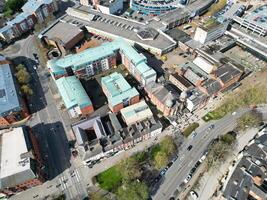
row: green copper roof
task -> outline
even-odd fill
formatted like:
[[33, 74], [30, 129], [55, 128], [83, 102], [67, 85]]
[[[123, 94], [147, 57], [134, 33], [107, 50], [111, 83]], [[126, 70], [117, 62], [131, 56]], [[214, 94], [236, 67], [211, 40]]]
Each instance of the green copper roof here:
[[102, 86], [106, 88], [108, 90], [109, 96], [107, 97], [108, 99], [109, 104], [113, 106], [117, 105], [123, 102], [123, 100], [129, 99], [140, 94], [138, 92], [135, 88], [132, 88], [122, 75], [116, 72], [115, 72], [110, 75], [102, 78], [101, 81]]
[[81, 108], [92, 105], [92, 103], [86, 92], [83, 87], [79, 80], [74, 76], [70, 76], [66, 77], [63, 77], [56, 80], [56, 84], [66, 107], [68, 109], [78, 105]]
[[117, 51], [121, 51], [136, 67], [136, 69], [139, 73], [141, 75], [145, 72], [150, 70], [154, 72], [156, 75], [155, 71], [149, 67], [146, 63], [146, 58], [144, 55], [140, 54], [130, 45], [122, 39], [118, 38], [112, 42], [108, 42], [103, 44], [100, 46], [94, 48], [90, 48], [83, 51], [79, 53], [66, 56], [62, 58], [56, 60], [52, 60], [48, 61], [47, 65], [50, 69], [55, 75], [64, 74], [65, 70], [65, 68], [70, 67], [75, 71], [85, 67], [87, 65], [97, 60], [101, 60], [101, 59], [111, 55], [114, 55]]

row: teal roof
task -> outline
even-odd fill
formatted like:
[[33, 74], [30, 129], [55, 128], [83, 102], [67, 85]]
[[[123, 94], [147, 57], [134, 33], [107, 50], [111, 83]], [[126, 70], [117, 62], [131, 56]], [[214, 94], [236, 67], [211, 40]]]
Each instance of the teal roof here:
[[138, 53], [135, 49], [122, 39], [118, 38], [112, 42], [108, 42], [103, 44], [100, 46], [94, 48], [90, 48], [76, 54], [69, 55], [57, 60], [50, 60], [47, 64], [50, 69], [53, 73], [57, 75], [62, 74], [65, 72], [65, 68], [69, 67], [71, 66], [74, 71], [85, 67], [86, 65], [98, 60], [114, 54], [118, 51], [120, 51], [134, 64], [140, 75], [141, 75], [145, 72], [151, 70], [155, 71], [149, 67], [146, 63], [146, 57], [143, 55]]
[[132, 88], [122, 75], [116, 72], [112, 73], [112, 74], [102, 78], [101, 81], [102, 86], [106, 88], [109, 94], [108, 99], [109, 104], [113, 106], [117, 105], [123, 102], [123, 100], [139, 95], [138, 91], [134, 88]]
[[56, 84], [60, 93], [64, 103], [67, 109], [71, 108], [75, 106], [79, 106], [81, 108], [92, 105], [92, 103], [86, 92], [83, 87], [79, 80], [74, 76], [69, 76], [67, 77], [63, 77], [56, 80]]

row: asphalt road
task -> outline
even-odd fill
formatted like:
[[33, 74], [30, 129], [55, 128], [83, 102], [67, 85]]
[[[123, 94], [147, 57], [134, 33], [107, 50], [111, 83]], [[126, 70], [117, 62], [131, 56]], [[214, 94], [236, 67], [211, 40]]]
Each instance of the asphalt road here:
[[[248, 110], [243, 110], [238, 112], [234, 116], [228, 115], [222, 119], [214, 123], [210, 122], [200, 127], [196, 130], [197, 134], [194, 138], [190, 137], [185, 141], [180, 150], [179, 156], [177, 160], [167, 172], [164, 180], [157, 192], [152, 198], [156, 200], [168, 199], [174, 196], [174, 193], [178, 187], [182, 184], [184, 180], [190, 172], [191, 169], [200, 158], [206, 151], [208, 146], [212, 140], [216, 138], [220, 135], [224, 134], [234, 129], [236, 125], [236, 121], [243, 113]], [[208, 130], [208, 127], [212, 124], [216, 125], [213, 130]], [[186, 150], [189, 145], [192, 145], [193, 147], [190, 151]]]
[[[48, 72], [45, 68], [41, 67], [35, 59], [33, 54], [38, 52], [33, 41], [33, 36], [30, 36], [18, 42], [20, 47], [20, 50], [9, 56], [13, 58], [15, 63], [18, 64], [23, 63], [26, 67], [31, 75], [31, 79], [30, 83], [34, 93], [29, 100], [29, 108], [32, 114], [32, 118], [26, 124], [33, 128], [33, 133], [37, 136], [39, 143], [41, 152], [43, 156], [48, 182], [40, 187], [35, 187], [12, 197], [12, 199], [42, 199], [50, 194], [58, 194], [65, 193], [68, 199], [82, 199], [87, 196], [86, 188], [78, 171], [73, 164], [68, 141], [72, 138], [68, 135], [70, 128], [70, 121], [63, 119], [61, 114], [57, 107], [55, 100], [49, 87], [49, 77], [47, 76]], [[38, 69], [33, 69], [35, 65]]]

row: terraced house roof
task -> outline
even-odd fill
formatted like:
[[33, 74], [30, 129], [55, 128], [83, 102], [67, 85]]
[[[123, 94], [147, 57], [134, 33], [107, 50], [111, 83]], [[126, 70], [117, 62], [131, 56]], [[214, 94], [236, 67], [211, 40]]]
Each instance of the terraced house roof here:
[[74, 76], [69, 76], [67, 77], [63, 77], [59, 79], [56, 80], [56, 84], [60, 93], [64, 103], [67, 109], [71, 108], [75, 106], [78, 106], [82, 108], [88, 106], [92, 105], [92, 103], [86, 92], [83, 87], [79, 80]]

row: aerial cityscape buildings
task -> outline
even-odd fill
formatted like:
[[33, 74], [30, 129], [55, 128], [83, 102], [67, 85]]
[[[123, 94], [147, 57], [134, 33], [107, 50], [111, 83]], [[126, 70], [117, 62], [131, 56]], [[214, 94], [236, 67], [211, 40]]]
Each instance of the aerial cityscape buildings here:
[[209, 199], [224, 200], [267, 199], [266, 168], [267, 78], [267, 30], [266, 1], [248, 0], [94, 0], [71, 0], [67, 1], [49, 0], [30, 0], [23, 2], [16, 0], [8, 0], [0, 4], [3, 12], [0, 17], [0, 178], [0, 199], [22, 200], [51, 199], [80, 200], [92, 199], [145, 200]]

